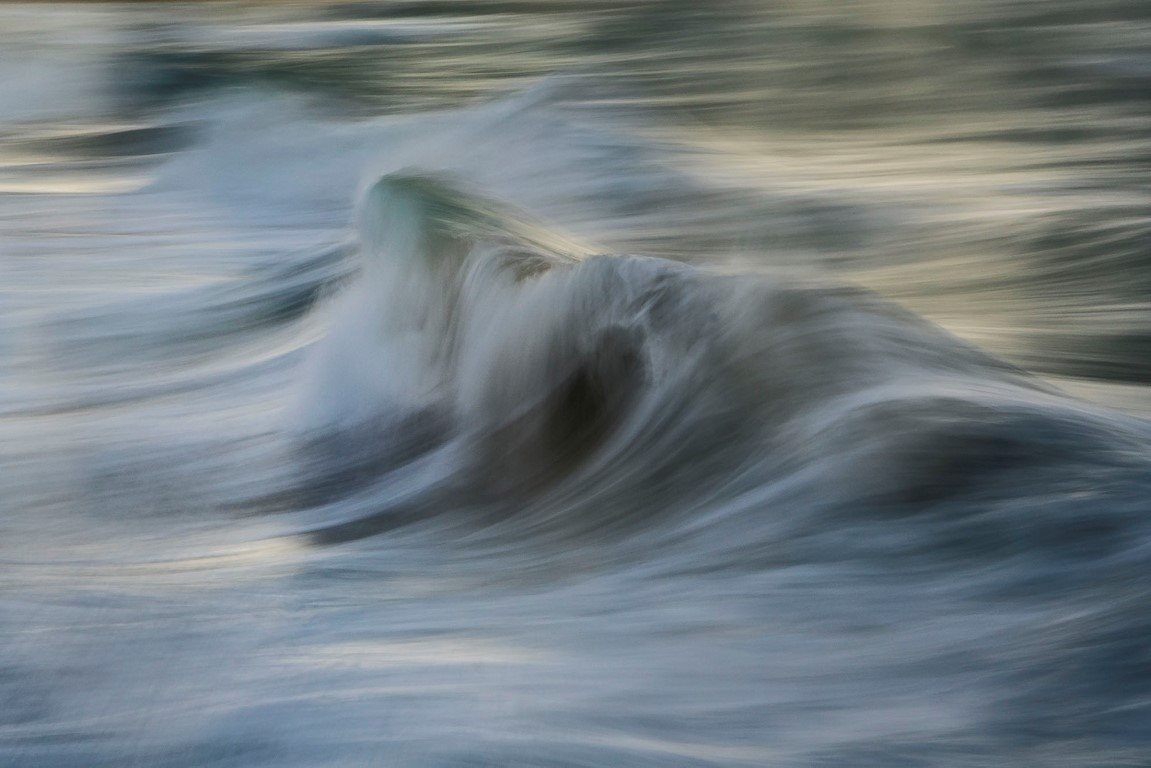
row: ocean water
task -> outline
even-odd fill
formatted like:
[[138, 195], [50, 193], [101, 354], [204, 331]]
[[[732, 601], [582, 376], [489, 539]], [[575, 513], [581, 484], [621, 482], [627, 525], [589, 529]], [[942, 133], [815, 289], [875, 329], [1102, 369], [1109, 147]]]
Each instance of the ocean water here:
[[539, 1], [0, 5], [0, 764], [16, 766], [788, 767], [1151, 766], [1151, 212], [1151, 13], [1137, 2]]

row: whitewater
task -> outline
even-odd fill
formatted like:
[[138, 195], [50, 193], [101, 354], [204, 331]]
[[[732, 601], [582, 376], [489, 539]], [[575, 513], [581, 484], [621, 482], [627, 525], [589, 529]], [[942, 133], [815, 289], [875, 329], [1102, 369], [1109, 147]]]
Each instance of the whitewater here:
[[1149, 149], [1145, 95], [1151, 36], [1134, 4], [1106, 3], [1094, 18], [1071, 3], [994, 10], [976, 2], [894, 14], [882, 4], [736, 4], [704, 12], [679, 2], [619, 4], [310, 5], [173, 11], [106, 5], [2, 8], [0, 16], [0, 547], [0, 764], [16, 766], [1083, 766], [1151, 766], [1151, 401], [1146, 390]]

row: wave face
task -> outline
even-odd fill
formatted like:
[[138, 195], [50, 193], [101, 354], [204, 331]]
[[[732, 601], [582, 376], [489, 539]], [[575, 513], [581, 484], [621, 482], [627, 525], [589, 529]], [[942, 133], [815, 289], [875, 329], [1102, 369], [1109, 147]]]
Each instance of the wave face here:
[[18, 766], [831, 766], [1151, 766], [1151, 426], [1146, 385], [1147, 105], [1148, 37], [1138, 3], [923, 4], [790, 2], [427, 3], [181, 9], [111, 6], [0, 9], [10, 42], [0, 54], [0, 265], [0, 764]]

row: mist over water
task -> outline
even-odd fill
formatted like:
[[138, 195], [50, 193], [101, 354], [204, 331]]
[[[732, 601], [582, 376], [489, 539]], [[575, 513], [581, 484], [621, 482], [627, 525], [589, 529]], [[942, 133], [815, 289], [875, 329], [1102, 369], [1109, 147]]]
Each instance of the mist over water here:
[[0, 5], [0, 764], [18, 766], [1061, 766], [1151, 766], [1151, 396], [1151, 208], [1151, 13], [1137, 2], [442, 1], [321, 4]]

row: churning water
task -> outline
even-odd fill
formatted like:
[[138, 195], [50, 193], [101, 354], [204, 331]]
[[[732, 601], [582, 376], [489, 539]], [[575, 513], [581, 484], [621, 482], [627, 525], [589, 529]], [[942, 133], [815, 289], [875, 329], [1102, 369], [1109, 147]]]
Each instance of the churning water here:
[[845, 766], [1151, 766], [1151, 421], [1151, 187], [1151, 14], [1138, 2], [497, 1], [327, 5], [3, 6], [0, 27], [0, 764], [16, 766]]

